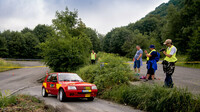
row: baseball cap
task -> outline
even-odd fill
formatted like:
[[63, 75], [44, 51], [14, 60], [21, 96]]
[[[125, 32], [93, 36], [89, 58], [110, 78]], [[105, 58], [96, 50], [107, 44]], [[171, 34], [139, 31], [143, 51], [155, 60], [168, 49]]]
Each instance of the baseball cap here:
[[166, 45], [167, 44], [171, 44], [172, 42], [172, 40], [170, 39], [168, 39], [162, 44]]
[[149, 48], [155, 48], [155, 46], [154, 45], [150, 45]]

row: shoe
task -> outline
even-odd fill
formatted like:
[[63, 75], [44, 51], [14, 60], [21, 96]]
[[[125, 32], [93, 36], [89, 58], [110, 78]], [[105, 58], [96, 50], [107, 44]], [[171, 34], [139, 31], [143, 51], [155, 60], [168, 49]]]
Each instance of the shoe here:
[[137, 73], [138, 76], [141, 76], [139, 75], [141, 74]]
[[149, 79], [145, 79], [144, 82], [147, 82], [148, 80]]

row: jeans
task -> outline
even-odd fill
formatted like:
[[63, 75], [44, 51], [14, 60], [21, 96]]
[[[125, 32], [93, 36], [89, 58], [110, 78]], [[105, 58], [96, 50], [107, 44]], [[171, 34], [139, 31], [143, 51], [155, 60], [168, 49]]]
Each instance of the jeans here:
[[173, 87], [173, 85], [172, 74], [166, 74], [165, 82], [165, 86], [168, 87], [174, 88]]
[[175, 62], [168, 62], [164, 60], [162, 63], [163, 65], [163, 70], [165, 74], [166, 72], [166, 76], [165, 81], [164, 83], [166, 87], [170, 87], [173, 88], [174, 83], [173, 85], [172, 74], [174, 73], [175, 67]]

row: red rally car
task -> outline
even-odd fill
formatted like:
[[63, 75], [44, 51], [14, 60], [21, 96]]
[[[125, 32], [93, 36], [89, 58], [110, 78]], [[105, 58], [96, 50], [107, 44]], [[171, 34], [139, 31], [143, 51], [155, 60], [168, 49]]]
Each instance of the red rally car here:
[[52, 73], [48, 75], [47, 75], [43, 83], [42, 88], [42, 96], [47, 98], [48, 94], [57, 95], [57, 97], [61, 102], [64, 101], [65, 98], [86, 98], [90, 101], [93, 101], [97, 94], [97, 88], [95, 84], [88, 83], [83, 81], [77, 74], [73, 73]]

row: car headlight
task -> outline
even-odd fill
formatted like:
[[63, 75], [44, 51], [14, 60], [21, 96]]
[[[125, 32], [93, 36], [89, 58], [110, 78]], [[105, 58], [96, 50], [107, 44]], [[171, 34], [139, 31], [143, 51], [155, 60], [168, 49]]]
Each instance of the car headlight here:
[[97, 89], [97, 87], [96, 86], [92, 86], [92, 89]]
[[68, 90], [76, 90], [78, 89], [74, 86], [68, 86]]

